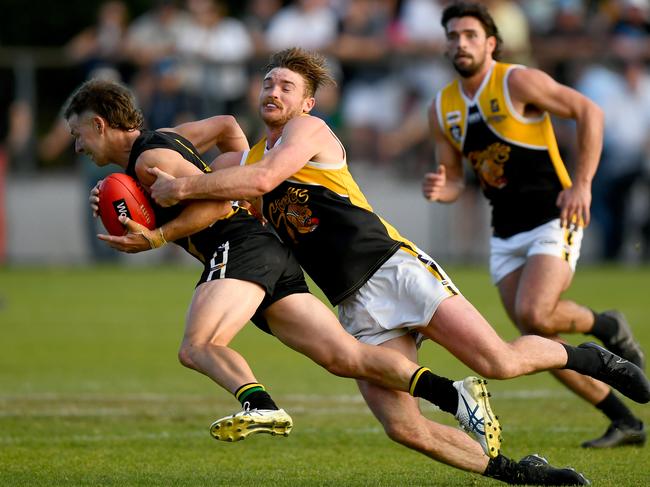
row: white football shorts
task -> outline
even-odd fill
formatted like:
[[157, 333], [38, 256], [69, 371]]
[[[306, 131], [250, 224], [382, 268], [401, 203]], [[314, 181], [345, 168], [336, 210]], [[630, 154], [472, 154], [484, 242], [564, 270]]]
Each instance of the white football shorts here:
[[540, 254], [556, 256], [566, 261], [574, 272], [579, 257], [584, 228], [580, 227], [561, 228], [560, 219], [555, 219], [528, 231], [519, 233], [505, 239], [492, 237], [490, 243], [491, 247], [490, 256], [490, 271], [492, 282], [496, 284], [509, 274], [525, 264], [527, 258], [533, 255]]
[[357, 291], [338, 305], [339, 319], [346, 331], [363, 343], [376, 345], [411, 332], [416, 332], [418, 328], [427, 326], [440, 303], [446, 298], [460, 293], [441, 267], [427, 255], [417, 248], [417, 255], [405, 249], [400, 249], [378, 269], [372, 277]]

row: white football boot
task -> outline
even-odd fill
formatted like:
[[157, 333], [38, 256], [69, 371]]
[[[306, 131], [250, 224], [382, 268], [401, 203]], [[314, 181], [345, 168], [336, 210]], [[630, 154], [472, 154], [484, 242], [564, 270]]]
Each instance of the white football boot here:
[[461, 428], [475, 438], [489, 457], [494, 458], [498, 456], [502, 440], [500, 423], [492, 411], [489, 402], [490, 393], [486, 389], [487, 380], [471, 376], [461, 381], [457, 381], [452, 384], [458, 392], [458, 409], [455, 415]]
[[291, 417], [282, 409], [277, 410], [259, 409], [250, 409], [245, 406], [243, 410], [215, 421], [210, 428], [210, 433], [215, 439], [229, 442], [240, 441], [252, 434], [263, 433], [274, 435], [288, 436], [293, 426]]

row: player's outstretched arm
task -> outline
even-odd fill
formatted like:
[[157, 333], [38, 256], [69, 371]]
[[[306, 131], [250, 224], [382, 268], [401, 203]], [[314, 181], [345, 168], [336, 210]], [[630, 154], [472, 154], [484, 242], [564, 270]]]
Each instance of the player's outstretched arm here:
[[532, 106], [560, 117], [576, 120], [579, 153], [572, 185], [567, 185], [558, 197], [557, 204], [561, 209], [560, 219], [564, 226], [574, 223], [582, 223], [585, 227], [590, 222], [591, 184], [599, 162], [603, 142], [604, 116], [602, 110], [593, 102], [577, 91], [556, 81], [544, 72], [534, 69], [514, 69], [509, 77], [508, 84], [511, 98], [516, 107]]

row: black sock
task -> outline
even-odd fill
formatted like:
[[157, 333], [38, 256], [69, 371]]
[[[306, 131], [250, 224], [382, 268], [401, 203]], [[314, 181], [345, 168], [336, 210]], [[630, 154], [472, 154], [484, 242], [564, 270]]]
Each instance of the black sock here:
[[412, 396], [416, 397], [420, 397], [439, 407], [443, 411], [453, 414], [456, 414], [458, 406], [458, 391], [453, 387], [453, 382], [449, 379], [435, 375], [427, 367], [420, 367], [413, 375], [410, 380], [409, 391]]
[[249, 409], [264, 409], [277, 410], [279, 409], [269, 394], [265, 390], [264, 385], [257, 383], [249, 383], [243, 385], [235, 391], [234, 395], [244, 407], [247, 402]]
[[594, 324], [591, 330], [587, 333], [592, 335], [604, 342], [614, 337], [618, 331], [619, 326], [617, 321], [613, 318], [609, 316], [597, 313], [591, 309], [594, 317]]
[[566, 350], [568, 358], [567, 363], [563, 368], [573, 370], [585, 375], [594, 376], [598, 371], [601, 365], [601, 361], [597, 349], [593, 348], [586, 348], [574, 347], [566, 344], [562, 344]]
[[609, 391], [611, 392], [599, 403], [594, 406], [600, 410], [613, 422], [633, 427], [637, 427], [640, 425], [640, 421], [636, 418], [627, 406], [615, 395], [613, 391]]

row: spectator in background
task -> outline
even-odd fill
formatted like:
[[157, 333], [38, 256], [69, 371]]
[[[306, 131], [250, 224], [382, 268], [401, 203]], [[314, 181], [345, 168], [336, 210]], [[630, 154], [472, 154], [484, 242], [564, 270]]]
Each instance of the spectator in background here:
[[[282, 0], [248, 0], [243, 21], [253, 41], [254, 51], [255, 58], [259, 59], [264, 58], [270, 52], [267, 41], [267, 33], [272, 20], [281, 8], [282, 4]], [[260, 64], [265, 63], [262, 60]]]
[[393, 30], [392, 43], [393, 50], [399, 57], [402, 77], [401, 82], [421, 100], [430, 101], [437, 90], [452, 79], [452, 74], [444, 60], [445, 33], [439, 21], [442, 11], [442, 2], [438, 0], [405, 0], [401, 5]]
[[513, 0], [484, 0], [483, 2], [490, 11], [495, 22], [498, 26], [503, 40], [504, 49], [503, 56], [509, 63], [518, 63], [530, 66], [534, 64], [531, 54], [530, 31], [529, 23], [524, 11], [519, 4], [519, 3]]
[[242, 110], [248, 82], [247, 64], [253, 56], [253, 42], [243, 23], [235, 18], [228, 16], [225, 2], [221, 0], [187, 0], [187, 7], [191, 17], [191, 21], [179, 36], [176, 47], [179, 60], [176, 73], [179, 77], [182, 88], [184, 102], [185, 118], [192, 119], [204, 118], [215, 113], [232, 114]]
[[[446, 38], [444, 30], [440, 24], [443, 0], [405, 0], [400, 6], [391, 31], [391, 45], [395, 61], [392, 70], [399, 75], [399, 81], [403, 91], [403, 102], [399, 115], [401, 121], [396, 130], [385, 133], [380, 140], [380, 153], [382, 158], [388, 160], [403, 157], [410, 152], [414, 153], [411, 172], [421, 174], [423, 170], [422, 166], [428, 164], [430, 159], [430, 148], [427, 144], [428, 128], [426, 116], [427, 107], [438, 90], [452, 79], [452, 73], [443, 56]], [[409, 173], [409, 168], [401, 161], [402, 169]]]
[[5, 142], [6, 155], [10, 166], [18, 171], [22, 167], [29, 167], [28, 158], [33, 158], [34, 154], [34, 135], [34, 121], [31, 106], [27, 100], [16, 99], [9, 105], [7, 113], [8, 130]]
[[633, 187], [641, 181], [646, 161], [650, 158], [650, 142], [648, 138], [650, 131], [650, 76], [645, 66], [637, 57], [620, 57], [615, 71], [596, 65], [587, 70], [578, 85], [579, 89], [602, 107], [605, 114], [605, 126], [603, 152], [599, 169], [594, 180], [593, 203], [593, 216], [601, 231], [601, 258], [608, 260], [616, 260], [623, 257], [623, 246], [625, 238], [629, 234], [630, 214], [629, 216], [630, 198]]
[[[122, 72], [125, 65], [125, 42], [128, 25], [128, 11], [124, 2], [117, 0], [111, 0], [101, 3], [97, 11], [97, 23], [84, 29], [73, 37], [64, 47], [65, 54], [70, 60], [81, 68], [84, 80], [96, 77], [119, 81], [123, 79]], [[69, 146], [72, 140], [67, 124], [62, 117], [58, 117], [46, 134], [38, 142], [38, 154], [41, 159], [47, 162], [55, 159]]]
[[573, 84], [575, 81], [572, 70], [578, 60], [590, 59], [594, 54], [596, 45], [602, 45], [605, 39], [590, 31], [588, 23], [586, 8], [581, 0], [564, 0], [560, 4], [555, 13], [552, 26], [543, 34], [536, 37], [535, 50], [535, 57], [539, 68], [548, 72], [559, 82], [565, 84]]
[[[595, 31], [587, 14], [587, 9], [583, 0], [560, 0], [557, 4], [551, 27], [544, 33], [535, 35], [534, 50], [535, 58], [538, 68], [547, 72], [560, 83], [570, 86], [575, 86], [581, 64], [590, 59], [595, 54], [595, 50], [605, 42], [605, 31], [601, 29]], [[554, 117], [552, 121], [558, 146], [563, 159], [567, 162], [569, 169], [573, 169], [573, 161], [577, 161], [578, 149], [576, 142], [575, 123], [571, 120]]]
[[[635, 186], [643, 184], [646, 162], [650, 154], [648, 138], [650, 127], [650, 78], [644, 62], [650, 58], [650, 3], [646, 0], [617, 0], [614, 4], [617, 8], [611, 22], [608, 43], [615, 68], [611, 69], [596, 65], [586, 71], [579, 84], [580, 89], [602, 106], [605, 113], [605, 134], [602, 161], [594, 182], [594, 218], [601, 231], [601, 258], [608, 260], [623, 259], [625, 239], [633, 232], [630, 226], [634, 223], [630, 213], [631, 196]], [[650, 229], [650, 217], [646, 211], [639, 222], [645, 243], [643, 253], [647, 252], [648, 236], [645, 230]]]
[[137, 69], [131, 84], [145, 115], [148, 126], [161, 127], [170, 127], [176, 125], [176, 116], [179, 110], [180, 92], [181, 84], [175, 68], [177, 62], [176, 47], [182, 34], [189, 29], [190, 19], [189, 15], [178, 7], [174, 0], [156, 0], [154, 7], [149, 11], [134, 20], [127, 32], [125, 47], [126, 56]]
[[612, 34], [616, 36], [622, 36], [639, 40], [646, 41], [650, 32], [650, 4], [649, 0], [619, 0], [619, 16], [612, 27]]
[[544, 36], [552, 28], [557, 9], [564, 3], [574, 3], [572, 2], [582, 3], [582, 0], [557, 0], [553, 1], [545, 0], [527, 0], [519, 3], [525, 16], [526, 15], [532, 36]]
[[83, 30], [71, 39], [65, 46], [66, 53], [70, 59], [81, 67], [84, 79], [90, 78], [96, 75], [98, 71], [114, 71], [118, 74], [106, 75], [119, 79], [128, 78], [128, 68], [125, 62], [124, 51], [125, 36], [129, 20], [128, 10], [125, 3], [119, 0], [111, 0], [101, 4], [98, 11], [96, 24]]
[[243, 19], [244, 24], [252, 40], [253, 46], [253, 61], [249, 65], [250, 80], [246, 95], [246, 101], [245, 110], [239, 113], [237, 119], [244, 132], [249, 140], [256, 139], [262, 134], [263, 127], [257, 114], [257, 97], [261, 88], [263, 69], [267, 61], [267, 56], [270, 51], [267, 42], [269, 26], [282, 7], [282, 0], [249, 0], [246, 4]]
[[382, 157], [377, 151], [379, 140], [385, 132], [397, 129], [401, 120], [402, 110], [402, 91], [399, 80], [388, 68], [386, 60], [389, 53], [388, 36], [391, 14], [388, 3], [383, 0], [356, 0], [348, 3], [339, 22], [339, 33], [337, 39], [330, 47], [330, 52], [341, 62], [343, 81], [342, 117], [350, 147], [349, 156], [352, 161], [376, 161]]
[[296, 46], [315, 51], [323, 51], [335, 41], [337, 34], [337, 17], [333, 9], [329, 5], [328, 0], [297, 0], [292, 4], [287, 6], [278, 11], [276, 15], [270, 21], [267, 32], [266, 43], [268, 48], [273, 51]]

